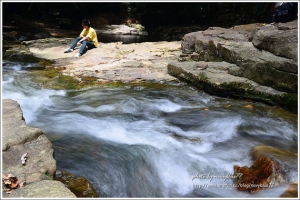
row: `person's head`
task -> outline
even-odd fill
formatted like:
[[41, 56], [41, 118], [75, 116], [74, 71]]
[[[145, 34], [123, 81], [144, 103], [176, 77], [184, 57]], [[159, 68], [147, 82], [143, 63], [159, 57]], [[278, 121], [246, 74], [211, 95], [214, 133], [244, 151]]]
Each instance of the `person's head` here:
[[87, 19], [83, 19], [82, 22], [82, 26], [87, 26], [89, 29], [90, 25], [90, 21]]

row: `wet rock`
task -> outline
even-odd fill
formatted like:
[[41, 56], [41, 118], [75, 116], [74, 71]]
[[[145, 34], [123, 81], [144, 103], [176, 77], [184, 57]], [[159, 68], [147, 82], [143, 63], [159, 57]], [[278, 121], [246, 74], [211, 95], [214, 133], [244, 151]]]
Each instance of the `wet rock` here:
[[256, 160], [262, 156], [267, 157], [271, 159], [277, 163], [280, 167], [282, 175], [283, 175], [285, 180], [289, 182], [292, 182], [298, 180], [292, 175], [286, 172], [293, 171], [297, 171], [298, 161], [298, 154], [286, 150], [280, 149], [270, 146], [256, 146], [251, 149], [250, 154], [253, 160]]
[[77, 198], [84, 197], [94, 197], [92, 198], [98, 197], [98, 195], [96, 191], [92, 185], [90, 184], [88, 180], [81, 176], [76, 176], [73, 174], [69, 172], [62, 170], [57, 170], [56, 172], [55, 179], [61, 182], [75, 194]]
[[257, 159], [250, 168], [246, 166], [241, 167], [237, 165], [234, 166], [234, 175], [241, 174], [241, 176], [233, 181], [238, 185], [237, 189], [240, 191], [246, 191], [250, 193], [254, 193], [259, 191], [263, 189], [267, 189], [278, 185], [284, 182], [284, 180], [280, 171], [280, 169], [279, 165], [272, 160], [266, 157], [262, 156]]

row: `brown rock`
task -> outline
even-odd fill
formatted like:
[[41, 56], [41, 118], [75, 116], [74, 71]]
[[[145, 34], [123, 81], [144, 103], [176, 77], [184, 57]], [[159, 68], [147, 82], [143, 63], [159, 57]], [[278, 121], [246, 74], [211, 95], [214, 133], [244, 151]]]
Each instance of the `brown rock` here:
[[279, 165], [272, 160], [266, 157], [263, 156], [258, 158], [250, 168], [246, 166], [241, 167], [237, 165], [234, 166], [234, 174], [236, 175], [240, 173], [241, 174], [242, 174], [239, 179], [235, 179], [235, 184], [237, 184], [237, 189], [240, 191], [247, 191], [250, 193], [254, 193], [263, 189], [266, 189], [280, 184], [284, 181], [281, 174]]
[[56, 172], [55, 179], [61, 182], [75, 194], [77, 198], [84, 197], [98, 197], [98, 195], [95, 189], [94, 188], [84, 177], [80, 176], [76, 176], [73, 174], [69, 172], [62, 170], [57, 170]]

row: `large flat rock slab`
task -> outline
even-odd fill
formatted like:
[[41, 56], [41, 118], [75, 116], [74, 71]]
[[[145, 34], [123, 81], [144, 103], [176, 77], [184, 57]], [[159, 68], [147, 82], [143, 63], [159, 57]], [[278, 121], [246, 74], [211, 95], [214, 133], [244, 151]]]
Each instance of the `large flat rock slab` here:
[[[180, 79], [184, 79], [191, 82], [198, 84], [198, 86], [204, 90], [211, 90], [208, 92], [217, 94], [222, 92], [234, 95], [235, 89], [236, 89], [243, 90], [244, 95], [248, 93], [251, 94], [251, 90], [254, 93], [260, 92], [266, 95], [281, 95], [285, 93], [272, 88], [261, 85], [253, 81], [243, 77], [234, 76], [228, 73], [231, 70], [235, 70], [235, 68], [239, 68], [235, 64], [231, 64], [226, 62], [208, 62], [200, 61], [198, 62], [173, 62], [168, 65], [168, 72], [174, 76]], [[227, 89], [223, 88], [221, 91], [222, 85], [227, 85], [233, 85]], [[208, 85], [215, 86], [215, 91], [213, 91], [211, 87], [208, 87]], [[234, 89], [231, 87], [237, 87]]]
[[74, 51], [70, 53], [63, 53], [65, 49], [69, 46], [72, 40], [69, 38], [64, 39], [52, 38], [44, 39], [24, 42], [28, 47], [30, 51], [34, 56], [45, 59], [54, 60], [55, 62], [54, 66], [64, 70], [61, 71], [63, 75], [68, 75], [80, 80], [84, 77], [97, 77], [98, 82], [117, 81], [125, 82], [148, 81], [168, 81], [177, 80], [173, 76], [169, 75], [166, 68], [168, 62], [177, 60], [181, 52], [181, 42], [179, 41], [168, 42], [164, 41], [160, 42], [151, 42], [127, 44], [122, 44], [121, 42], [105, 43], [101, 43], [99, 47], [89, 50], [79, 58], [73, 57], [79, 50], [78, 48]]
[[269, 87], [258, 83], [245, 77], [237, 76], [232, 75], [233, 72], [238, 71], [240, 67], [234, 64], [223, 61], [224, 62], [207, 62], [203, 61], [193, 62], [185, 62], [175, 61], [169, 63], [167, 67], [168, 69], [168, 73], [182, 81], [187, 83], [210, 94], [218, 96], [229, 97], [240, 99], [249, 99], [254, 101], [258, 101], [273, 105], [280, 106], [297, 113], [297, 107], [298, 103], [297, 99], [297, 95], [292, 94]]

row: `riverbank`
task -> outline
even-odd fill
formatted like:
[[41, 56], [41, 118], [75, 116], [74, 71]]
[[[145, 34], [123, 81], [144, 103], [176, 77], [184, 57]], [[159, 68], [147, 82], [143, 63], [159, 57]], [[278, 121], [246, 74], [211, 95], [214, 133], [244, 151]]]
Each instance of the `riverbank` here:
[[[251, 98], [243, 95], [243, 88], [245, 82], [249, 91], [249, 84], [255, 85], [256, 91], [271, 95], [284, 95], [284, 91], [277, 90], [271, 87], [261, 85], [247, 78], [229, 74], [233, 71], [237, 72], [239, 66], [231, 63], [218, 60], [214, 62], [208, 60], [204, 61], [199, 60], [199, 52], [182, 53], [182, 41], [166, 42], [168, 41], [125, 44], [120, 42], [106, 43], [102, 43], [99, 48], [90, 50], [81, 57], [77, 58], [74, 57], [75, 52], [65, 54], [63, 52], [73, 38], [46, 38], [23, 42], [23, 46], [17, 45], [6, 50], [5, 56], [11, 59], [31, 57], [36, 57], [42, 61], [48, 61], [45, 69], [36, 70], [44, 73], [47, 78], [42, 80], [45, 87], [58, 89], [56, 84], [52, 84], [54, 79], [60, 81], [65, 77], [70, 77], [74, 79], [77, 85], [83, 85], [88, 82], [92, 84], [103, 84], [119, 82], [130, 83], [148, 82], [152, 81], [161, 83], [182, 80], [205, 91], [210, 88], [212, 94], [217, 95], [221, 94], [225, 96], [229, 94], [237, 95], [237, 98]], [[55, 69], [58, 73], [55, 76], [51, 75]], [[224, 87], [224, 83], [228, 85], [233, 87]], [[194, 42], [196, 47], [200, 43]], [[69, 87], [68, 82], [64, 87]], [[233, 89], [238, 87], [238, 91]], [[214, 28], [209, 30], [215, 31]], [[262, 25], [257, 26], [262, 27]]]
[[[22, 42], [22, 46], [15, 46], [6, 50], [3, 59], [17, 59], [21, 57], [32, 56], [54, 62], [45, 67], [50, 72], [53, 68], [58, 74], [49, 79], [49, 84], [45, 83], [46, 87], [55, 87], [54, 81], [58, 82], [66, 77], [74, 77], [76, 85], [95, 84], [102, 84], [114, 82], [131, 82], [153, 81], [162, 83], [173, 81], [184, 81], [210, 94], [226, 97], [259, 101], [276, 106], [282, 107], [297, 114], [298, 96], [297, 90], [298, 84], [297, 44], [298, 38], [297, 33], [298, 19], [289, 23], [269, 24], [250, 24], [236, 26], [228, 29], [215, 27], [209, 28], [205, 31], [197, 31], [185, 35], [182, 41], [173, 41], [149, 42], [126, 44], [121, 42], [101, 43], [99, 47], [89, 50], [82, 56], [78, 58], [74, 57], [78, 49], [70, 53], [62, 53], [70, 44], [74, 38], [58, 38], [52, 37]], [[268, 46], [272, 42], [276, 47]], [[62, 87], [70, 87], [66, 85]]]
[[[23, 116], [23, 113], [18, 102], [8, 99], [2, 100], [2, 126], [3, 130], [2, 135], [2, 186], [3, 186], [2, 195], [5, 199], [6, 197], [15, 198], [46, 198], [76, 198], [76, 196], [59, 181], [53, 180], [56, 169], [56, 161], [54, 158], [54, 151], [52, 147], [52, 144], [46, 137], [40, 129], [27, 126]], [[6, 176], [10, 176], [9, 181], [4, 181]]]
[[[195, 29], [192, 33], [186, 35], [183, 40], [169, 42], [165, 41], [125, 44], [121, 42], [101, 43], [99, 48], [90, 50], [80, 58], [73, 57], [78, 50], [67, 54], [63, 53], [74, 38], [69, 35], [78, 35], [77, 31], [58, 31], [54, 29], [48, 30], [50, 34], [42, 32], [30, 37], [20, 45], [20, 40], [11, 42], [13, 45], [4, 45], [4, 59], [21, 60], [28, 58], [37, 60], [46, 63], [46, 68], [39, 71], [46, 77], [38, 80], [43, 82], [44, 86], [53, 89], [60, 89], [90, 85], [124, 82], [124, 83], [155, 82], [163, 83], [173, 81], [181, 81], [186, 82], [201, 90], [214, 95], [259, 101], [276, 106], [280, 106], [297, 113], [298, 97], [297, 87], [298, 71], [298, 63], [297, 47], [291, 46], [298, 43], [298, 38], [291, 33], [298, 29], [298, 20], [284, 24], [254, 24], [223, 29], [214, 26], [204, 31]], [[19, 157], [25, 152], [22, 146], [9, 144], [10, 148], [4, 153], [5, 161], [9, 160], [12, 167], [18, 166], [23, 171], [17, 174], [21, 184], [26, 176], [27, 183], [33, 183], [19, 190], [22, 193], [14, 193], [9, 197], [22, 197], [25, 193], [27, 197], [55, 197], [74, 196], [68, 191], [63, 190], [63, 194], [47, 194], [44, 190], [53, 190], [58, 184], [58, 190], [65, 189], [63, 185], [56, 182], [44, 181], [54, 174], [53, 163], [45, 165], [53, 169], [45, 172], [44, 168], [28, 173], [27, 168], [36, 163], [31, 162], [33, 152], [29, 152], [28, 166], [21, 166]], [[11, 140], [12, 127], [18, 127], [11, 124], [5, 131], [4, 138]], [[51, 146], [38, 130], [38, 138], [42, 138], [48, 148], [46, 151], [52, 152]], [[15, 149], [22, 150], [20, 156], [11, 160]], [[40, 194], [29, 194], [25, 191], [34, 192], [37, 187], [43, 189]], [[29, 142], [33, 145], [40, 140], [36, 138]], [[11, 31], [11, 38], [18, 35]], [[285, 44], [291, 45], [287, 51]], [[276, 44], [270, 47], [265, 43]], [[8, 173], [7, 166], [3, 172]], [[264, 37], [256, 37], [260, 34]], [[11, 118], [9, 122], [15, 122]], [[69, 83], [72, 78], [72, 85]], [[48, 183], [49, 187], [43, 184]], [[7, 116], [2, 116], [7, 120]]]

